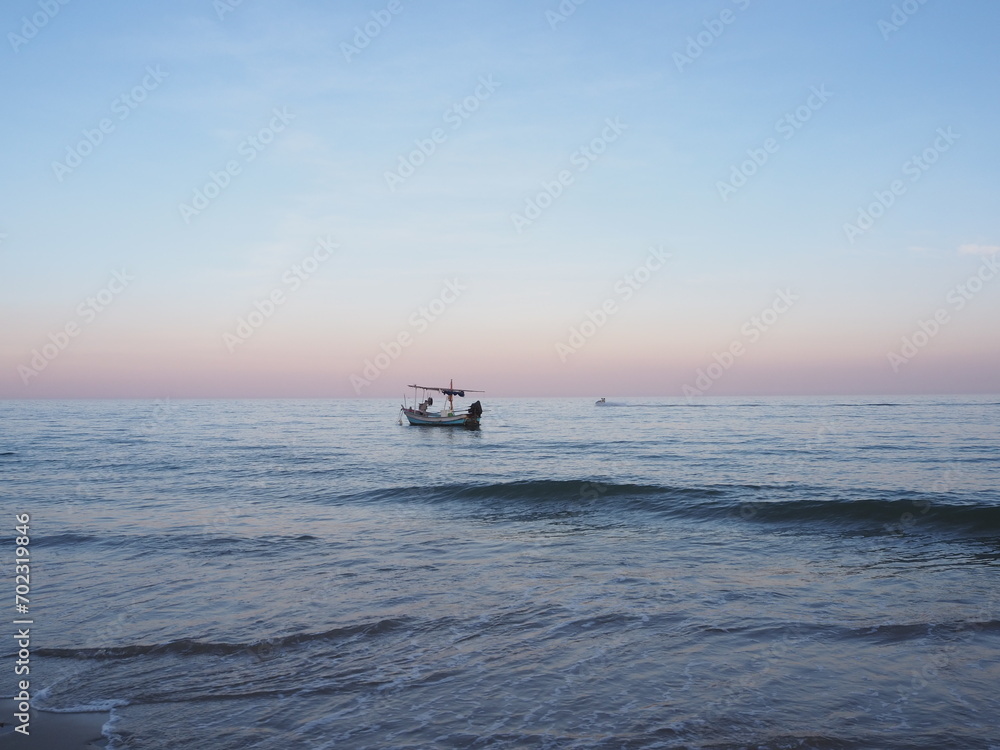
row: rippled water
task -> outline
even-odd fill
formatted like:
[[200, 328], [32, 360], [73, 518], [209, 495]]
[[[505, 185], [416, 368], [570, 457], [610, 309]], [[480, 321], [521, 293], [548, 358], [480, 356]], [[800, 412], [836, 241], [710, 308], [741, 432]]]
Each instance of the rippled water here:
[[[393, 401], [0, 402], [0, 502], [5, 515], [32, 513], [34, 651], [31, 670], [36, 708], [111, 710], [111, 748], [1000, 748], [1000, 491], [1000, 403], [994, 398], [659, 401], [598, 408], [589, 400], [486, 400], [481, 431], [399, 426]], [[3, 668], [5, 694], [12, 695], [11, 669]]]

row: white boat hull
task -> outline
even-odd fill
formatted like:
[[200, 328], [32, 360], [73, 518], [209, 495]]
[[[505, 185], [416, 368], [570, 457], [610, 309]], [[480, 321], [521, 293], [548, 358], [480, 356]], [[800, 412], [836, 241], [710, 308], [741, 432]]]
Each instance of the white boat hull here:
[[458, 412], [446, 414], [431, 412], [421, 412], [417, 410], [403, 407], [402, 411], [410, 425], [425, 426], [474, 426], [479, 424], [479, 418], [471, 416], [466, 412]]

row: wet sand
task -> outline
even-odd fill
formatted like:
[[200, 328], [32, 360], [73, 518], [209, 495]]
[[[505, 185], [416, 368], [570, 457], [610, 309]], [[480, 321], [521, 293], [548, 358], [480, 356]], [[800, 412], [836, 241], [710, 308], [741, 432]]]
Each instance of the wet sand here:
[[4, 750], [88, 750], [105, 747], [106, 741], [102, 734], [102, 727], [109, 719], [109, 714], [104, 712], [72, 713], [55, 713], [30, 711], [29, 736], [14, 731], [13, 716], [4, 716], [4, 726], [0, 728], [0, 747]]

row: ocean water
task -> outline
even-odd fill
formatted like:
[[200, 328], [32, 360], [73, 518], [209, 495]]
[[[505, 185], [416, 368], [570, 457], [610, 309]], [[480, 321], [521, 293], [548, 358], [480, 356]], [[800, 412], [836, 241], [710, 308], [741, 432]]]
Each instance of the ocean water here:
[[[399, 426], [396, 401], [0, 401], [0, 502], [13, 550], [13, 514], [31, 513], [33, 706], [44, 711], [107, 710], [109, 748], [1000, 748], [1000, 397], [982, 397], [668, 400], [615, 399], [626, 406], [595, 407], [592, 399], [489, 399], [480, 431]], [[13, 695], [13, 646], [1, 646], [4, 696]]]

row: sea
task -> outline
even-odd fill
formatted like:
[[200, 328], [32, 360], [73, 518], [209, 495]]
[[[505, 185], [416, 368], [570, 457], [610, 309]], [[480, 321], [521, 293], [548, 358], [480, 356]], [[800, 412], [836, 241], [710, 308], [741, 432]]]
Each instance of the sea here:
[[[36, 723], [57, 712], [103, 711], [108, 749], [580, 748], [846, 749], [945, 748], [997, 750], [1000, 739], [1000, 396], [657, 399], [491, 399], [486, 393], [481, 430], [400, 425], [397, 400], [60, 400], [0, 402], [0, 502], [8, 621], [31, 617], [30, 685]], [[14, 613], [15, 515], [30, 514], [30, 613]], [[14, 697], [15, 625], [0, 643], [0, 693]]]

